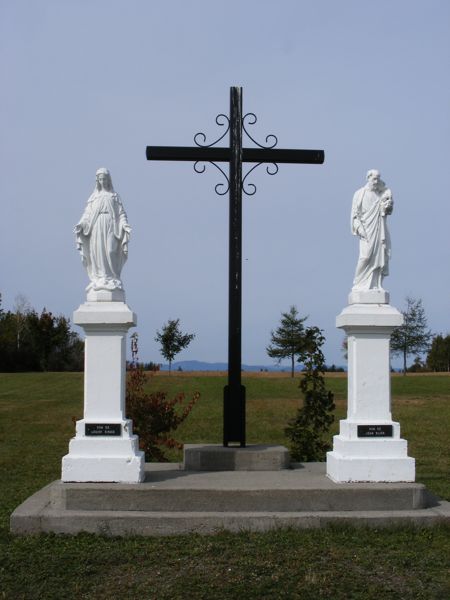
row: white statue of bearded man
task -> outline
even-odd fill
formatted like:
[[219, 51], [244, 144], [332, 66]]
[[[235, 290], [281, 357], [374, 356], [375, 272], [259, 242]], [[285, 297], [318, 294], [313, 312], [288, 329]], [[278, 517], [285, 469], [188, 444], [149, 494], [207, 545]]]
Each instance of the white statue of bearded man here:
[[128, 254], [128, 246], [131, 230], [119, 196], [114, 190], [109, 170], [101, 168], [96, 171], [96, 188], [89, 198], [84, 212], [79, 222], [75, 227], [77, 246], [91, 282], [86, 289], [90, 292], [123, 290], [121, 279], [121, 271]]
[[353, 199], [351, 217], [351, 229], [353, 234], [358, 236], [360, 240], [359, 253], [359, 259], [357, 264], [353, 286], [353, 291], [368, 290], [382, 290], [383, 279], [389, 272], [389, 260], [391, 252], [391, 246], [389, 233], [386, 222], [386, 217], [392, 213], [393, 207], [392, 193], [380, 178], [380, 173], [376, 170], [369, 170], [367, 174], [367, 184], [355, 192]]

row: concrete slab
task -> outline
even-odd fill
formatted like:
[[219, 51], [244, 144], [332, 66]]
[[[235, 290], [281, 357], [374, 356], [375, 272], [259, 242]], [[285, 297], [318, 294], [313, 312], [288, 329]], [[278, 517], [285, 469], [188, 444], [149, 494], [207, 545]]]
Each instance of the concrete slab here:
[[412, 510], [426, 507], [431, 503], [424, 485], [399, 483], [393, 484], [336, 484], [325, 476], [325, 463], [307, 463], [288, 470], [243, 472], [239, 471], [205, 472], [180, 470], [177, 465], [160, 469], [156, 465], [147, 469], [144, 484], [71, 483], [55, 482], [51, 490], [55, 501], [69, 510], [174, 511], [206, 512], [211, 511], [237, 512], [244, 511], [330, 511], [375, 510]]
[[182, 471], [180, 464], [146, 464], [147, 479], [141, 484], [122, 484], [64, 483], [56, 481], [34, 494], [15, 510], [11, 517], [11, 532], [21, 535], [48, 532], [74, 534], [83, 531], [107, 535], [170, 535], [194, 532], [208, 534], [224, 529], [231, 531], [263, 531], [283, 527], [305, 528], [325, 526], [332, 523], [381, 527], [407, 523], [423, 526], [430, 526], [450, 519], [450, 503], [438, 500], [431, 495], [422, 484], [385, 484], [369, 483], [335, 484], [325, 476], [325, 463], [304, 463], [291, 470], [246, 473], [237, 471], [216, 473]]

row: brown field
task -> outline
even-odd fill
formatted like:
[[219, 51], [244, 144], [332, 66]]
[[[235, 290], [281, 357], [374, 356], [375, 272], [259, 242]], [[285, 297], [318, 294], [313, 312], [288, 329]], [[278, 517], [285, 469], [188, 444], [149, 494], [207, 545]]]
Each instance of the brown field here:
[[[180, 371], [174, 370], [170, 373], [167, 371], [162, 371], [152, 372], [153, 375], [157, 377], [180, 376], [191, 377], [196, 376], [227, 377], [227, 371]], [[291, 377], [291, 373], [288, 371], [281, 372], [242, 371], [242, 375], [247, 378], [275, 378], [286, 379]], [[425, 372], [423, 373], [408, 373], [406, 377], [420, 377], [435, 376], [450, 377], [450, 372]], [[327, 378], [347, 378], [347, 372], [326, 372], [325, 374]], [[403, 373], [391, 373], [392, 377], [403, 377]], [[295, 377], [298, 377], [301, 373], [295, 371]]]

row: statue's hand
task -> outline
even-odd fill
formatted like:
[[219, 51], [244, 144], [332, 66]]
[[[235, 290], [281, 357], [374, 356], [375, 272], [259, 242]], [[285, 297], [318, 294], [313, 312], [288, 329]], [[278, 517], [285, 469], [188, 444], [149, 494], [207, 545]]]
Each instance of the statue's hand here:
[[367, 240], [366, 236], [365, 231], [362, 225], [359, 225], [357, 231], [357, 233], [360, 238], [361, 239], [365, 241]]
[[87, 224], [85, 221], [81, 221], [75, 226], [74, 231], [77, 234], [83, 234], [83, 232], [87, 226]]
[[123, 231], [122, 242], [121, 242], [123, 251], [126, 255], [128, 252], [128, 245], [130, 238], [131, 231], [131, 227], [127, 224], [123, 226]]
[[387, 202], [385, 206], [385, 214], [387, 215], [391, 215], [393, 211], [393, 203], [391, 202]]

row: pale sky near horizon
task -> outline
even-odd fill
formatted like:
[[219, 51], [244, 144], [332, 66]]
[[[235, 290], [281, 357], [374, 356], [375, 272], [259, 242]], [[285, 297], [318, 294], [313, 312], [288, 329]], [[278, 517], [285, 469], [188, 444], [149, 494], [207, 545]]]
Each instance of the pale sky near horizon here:
[[84, 301], [88, 280], [76, 250], [72, 231], [94, 186], [96, 168], [109, 167], [115, 188], [121, 196], [133, 230], [128, 261], [122, 272], [129, 306], [137, 313], [141, 360], [161, 361], [154, 333], [169, 318], [180, 318], [183, 330], [197, 333], [194, 342], [176, 358], [215, 361], [227, 360], [228, 200], [213, 193], [220, 176], [211, 166], [203, 176], [195, 173], [190, 163], [146, 162], [146, 145], [192, 145], [195, 132], [204, 131], [210, 142], [221, 134], [214, 116], [228, 112], [230, 85], [243, 85], [244, 112], [255, 112], [259, 118], [251, 133], [259, 140], [276, 133], [281, 148], [324, 148], [325, 165], [280, 165], [278, 174], [270, 178], [262, 168], [254, 172], [257, 195], [243, 198], [243, 363], [272, 364], [264, 351], [282, 313], [294, 303], [311, 324], [324, 328], [326, 362], [344, 364], [341, 349], [343, 333], [335, 328], [335, 319], [347, 302], [358, 254], [358, 240], [350, 234], [349, 217], [353, 192], [364, 184], [367, 169], [378, 168], [394, 195], [395, 208], [389, 222], [393, 246], [389, 277], [384, 280], [393, 304], [402, 310], [406, 294], [422, 300], [432, 332], [450, 333], [449, 233], [450, 201], [446, 178], [450, 161], [450, 2], [443, 0], [296, 0], [260, 1], [168, 0], [164, 2], [105, 0], [4, 0], [0, 5], [0, 78], [2, 236], [0, 243], [0, 288], [4, 309], [13, 308], [15, 295], [24, 293], [33, 307], [69, 315]]

